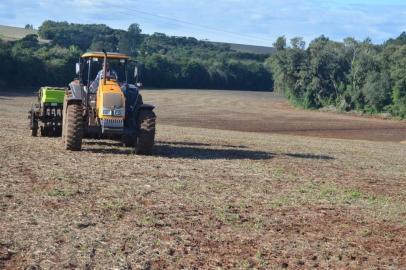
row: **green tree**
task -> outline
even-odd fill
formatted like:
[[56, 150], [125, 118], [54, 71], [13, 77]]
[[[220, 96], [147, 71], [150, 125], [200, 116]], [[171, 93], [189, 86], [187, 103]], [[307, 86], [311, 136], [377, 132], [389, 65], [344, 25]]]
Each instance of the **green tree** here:
[[286, 49], [287, 45], [286, 38], [283, 36], [279, 37], [278, 37], [276, 41], [273, 43], [273, 47], [278, 51], [282, 51], [282, 50]]
[[291, 47], [295, 49], [302, 49], [302, 50], [304, 49], [306, 44], [302, 37], [295, 37], [291, 39], [290, 44], [291, 42]]
[[138, 24], [131, 24], [128, 29], [128, 31], [124, 31], [119, 34], [118, 48], [120, 52], [123, 52], [135, 57], [138, 55], [138, 51], [141, 45], [143, 37], [142, 35], [142, 31]]
[[380, 73], [375, 71], [368, 74], [365, 83], [362, 88], [362, 91], [365, 97], [367, 107], [371, 108], [372, 112], [381, 112], [385, 106], [389, 105], [391, 101], [390, 94], [391, 90], [390, 79], [387, 73]]

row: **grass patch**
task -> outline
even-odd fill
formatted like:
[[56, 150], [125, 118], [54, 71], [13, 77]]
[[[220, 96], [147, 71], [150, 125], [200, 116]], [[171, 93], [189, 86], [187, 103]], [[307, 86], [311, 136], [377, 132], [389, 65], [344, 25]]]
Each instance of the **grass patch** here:
[[265, 222], [260, 215], [251, 216], [253, 215], [247, 214], [249, 213], [243, 205], [237, 206], [229, 205], [225, 205], [227, 206], [219, 207], [215, 208], [214, 212], [218, 220], [227, 225], [237, 228], [250, 231], [257, 231], [262, 230], [265, 226]]
[[305, 186], [298, 189], [298, 193], [302, 194], [300, 201], [317, 202], [322, 201], [326, 201], [333, 204], [344, 204], [342, 203], [350, 204], [355, 203], [360, 200], [364, 200], [369, 197], [358, 190], [348, 189], [343, 189], [336, 186], [327, 184], [319, 185], [315, 183], [310, 184]]
[[47, 194], [48, 196], [57, 197], [65, 197], [72, 196], [75, 192], [67, 190], [60, 189], [56, 188], [54, 188], [54, 189], [48, 192]]
[[252, 263], [250, 261], [246, 260], [243, 260], [241, 261], [237, 264], [239, 269], [252, 269], [253, 267]]
[[116, 219], [120, 219], [124, 217], [125, 213], [129, 212], [134, 209], [137, 208], [135, 207], [137, 206], [128, 204], [120, 200], [115, 200], [117, 201], [111, 201], [103, 203], [102, 207], [104, 211], [104, 212], [113, 217]]
[[168, 226], [167, 222], [161, 217], [159, 216], [157, 216], [153, 213], [144, 213], [146, 214], [141, 214], [140, 218], [138, 220], [138, 226], [143, 227], [153, 228], [152, 227], [158, 228], [162, 228]]
[[272, 172], [272, 178], [284, 181], [285, 182], [293, 182], [297, 181], [297, 176], [288, 170], [284, 169], [286, 168], [279, 167], [275, 167]]
[[174, 183], [174, 188], [178, 191], [185, 191], [187, 187], [186, 183], [185, 183], [181, 181], [176, 181], [175, 185]]
[[362, 208], [370, 209], [372, 213], [375, 216], [383, 218], [396, 219], [406, 213], [406, 205], [401, 202], [396, 201], [384, 196], [372, 196], [364, 193], [358, 190], [341, 188], [333, 185], [325, 184], [319, 185], [316, 183], [311, 183], [288, 193], [290, 194], [279, 196], [270, 203], [271, 208], [277, 208], [295, 206], [302, 204], [319, 204], [328, 203], [334, 205], [353, 205]]
[[140, 220], [140, 224], [144, 227], [152, 227], [159, 223], [159, 220], [152, 216], [146, 216]]
[[226, 205], [223, 207], [219, 207], [215, 209], [215, 216], [225, 224], [230, 225], [238, 224], [236, 223], [238, 222], [240, 217], [239, 213], [237, 209], [230, 205]]
[[285, 174], [285, 170], [283, 168], [279, 167], [277, 167], [273, 172], [273, 176], [279, 178], [283, 177]]
[[271, 208], [280, 208], [286, 206], [290, 206], [294, 205], [297, 201], [295, 196], [289, 195], [283, 195], [272, 201], [271, 202]]
[[268, 267], [268, 263], [266, 261], [265, 256], [267, 252], [267, 251], [261, 248], [259, 248], [256, 253], [255, 255], [255, 259], [260, 267], [264, 268]]
[[51, 172], [45, 177], [49, 180], [67, 181], [68, 181], [72, 179], [74, 177], [65, 171], [61, 170], [55, 170]]

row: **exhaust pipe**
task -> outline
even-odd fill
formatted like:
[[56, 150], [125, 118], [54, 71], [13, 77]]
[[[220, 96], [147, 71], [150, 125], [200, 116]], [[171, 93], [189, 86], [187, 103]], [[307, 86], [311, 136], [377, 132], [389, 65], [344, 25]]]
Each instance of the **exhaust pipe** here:
[[103, 84], [106, 85], [106, 81], [107, 67], [107, 52], [103, 49], [104, 56], [103, 71]]

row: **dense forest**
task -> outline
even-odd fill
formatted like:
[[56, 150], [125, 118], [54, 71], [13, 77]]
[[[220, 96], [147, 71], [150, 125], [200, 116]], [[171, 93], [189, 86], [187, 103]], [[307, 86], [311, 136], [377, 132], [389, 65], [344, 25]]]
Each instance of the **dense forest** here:
[[138, 63], [142, 71], [142, 81], [146, 87], [219, 89], [275, 91], [287, 96], [292, 103], [298, 106], [311, 109], [326, 107], [333, 107], [342, 111], [359, 111], [367, 113], [389, 113], [394, 116], [406, 118], [406, 33], [402, 33], [398, 38], [389, 40], [381, 45], [372, 44], [371, 40], [358, 41], [350, 37], [341, 42], [333, 41], [324, 36], [317, 38], [306, 45], [302, 38], [294, 38], [288, 43], [285, 37], [279, 37], [274, 44], [277, 52], [272, 55], [261, 55], [234, 51], [228, 45], [198, 40], [194, 38], [168, 36], [160, 33], [149, 35], [143, 34], [138, 24], [129, 25], [128, 31], [113, 29], [105, 25], [93, 24], [75, 24], [64, 22], [45, 21], [40, 27], [38, 33], [41, 40], [49, 40], [49, 43], [40, 42], [37, 35], [29, 35], [20, 40], [7, 42], [0, 40], [0, 87], [20, 86], [65, 85], [74, 77], [74, 65], [81, 53], [91, 50], [103, 50], [127, 53]]
[[121, 52], [129, 54], [140, 66], [142, 71], [142, 81], [146, 87], [179, 88], [197, 88], [258, 90], [269, 91], [273, 89], [272, 75], [269, 70], [265, 68], [264, 62], [267, 56], [233, 51], [228, 45], [200, 41], [194, 38], [178, 37], [173, 37], [158, 33], [150, 35], [143, 34], [138, 24], [129, 25], [128, 31], [113, 29], [105, 25], [89, 24], [75, 24], [64, 22], [45, 21], [40, 27], [38, 33], [41, 39], [50, 40], [50, 43], [39, 43], [37, 35], [29, 35], [20, 40], [12, 42], [0, 42], [0, 60], [3, 64], [0, 68], [0, 84], [20, 86], [65, 85], [74, 77], [74, 67], [81, 53], [92, 50], [99, 51], [103, 49], [112, 52]]
[[406, 33], [402, 33], [398, 38], [389, 40], [382, 45], [373, 45], [369, 39], [359, 42], [352, 38], [348, 38], [341, 42], [332, 41], [323, 36], [312, 41], [307, 48], [301, 38], [293, 38], [288, 46], [285, 37], [278, 38], [274, 45], [278, 52], [266, 61], [273, 73], [275, 91], [285, 94], [294, 104], [306, 108], [319, 108], [331, 106], [343, 111], [357, 110], [367, 113], [380, 113], [385, 112], [399, 117], [406, 118]]

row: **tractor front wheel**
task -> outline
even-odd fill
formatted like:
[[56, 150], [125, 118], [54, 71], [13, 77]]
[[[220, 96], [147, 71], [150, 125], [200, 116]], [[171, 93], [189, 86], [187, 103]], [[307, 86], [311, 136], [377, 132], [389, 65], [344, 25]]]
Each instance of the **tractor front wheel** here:
[[154, 144], [155, 134], [155, 130], [156, 116], [154, 112], [149, 110], [140, 110], [138, 118], [138, 123], [139, 127], [136, 138], [135, 146], [135, 150], [136, 154], [141, 154], [146, 155], [151, 153]]
[[78, 103], [74, 103], [70, 104], [65, 103], [66, 109], [64, 106], [63, 125], [63, 137], [64, 145], [66, 150], [76, 151], [80, 151], [82, 146], [83, 130], [83, 110], [82, 105]]

